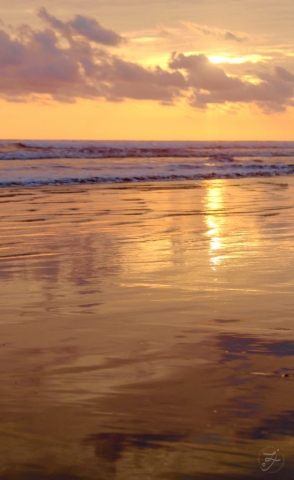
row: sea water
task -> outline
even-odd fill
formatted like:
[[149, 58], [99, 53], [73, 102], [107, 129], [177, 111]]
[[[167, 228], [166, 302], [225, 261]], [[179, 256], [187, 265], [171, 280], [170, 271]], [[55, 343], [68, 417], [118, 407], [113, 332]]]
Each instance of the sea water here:
[[294, 142], [148, 142], [114, 141], [108, 142], [90, 141], [0, 141], [0, 187], [16, 186], [56, 185], [114, 183], [153, 181], [194, 180], [226, 178], [268, 177], [283, 175], [292, 175], [294, 171]]
[[294, 210], [293, 143], [228, 143], [48, 142], [2, 142], [0, 214], [0, 479], [7, 480], [98, 480], [177, 479], [245, 480], [269, 477], [293, 479], [294, 312]]

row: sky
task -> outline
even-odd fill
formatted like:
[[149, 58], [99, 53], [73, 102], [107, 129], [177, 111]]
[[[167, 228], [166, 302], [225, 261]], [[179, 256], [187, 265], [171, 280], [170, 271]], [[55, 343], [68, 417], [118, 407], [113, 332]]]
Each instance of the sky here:
[[294, 114], [294, 0], [155, 0], [49, 0], [11, 0], [0, 5], [0, 92], [1, 138], [5, 139], [198, 140], [293, 140]]

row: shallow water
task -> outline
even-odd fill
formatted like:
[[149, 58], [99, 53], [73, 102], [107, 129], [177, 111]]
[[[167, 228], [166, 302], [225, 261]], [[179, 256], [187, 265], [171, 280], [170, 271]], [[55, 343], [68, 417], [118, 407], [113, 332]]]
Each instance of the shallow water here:
[[294, 177], [265, 179], [221, 180], [123, 185], [20, 188], [2, 189], [0, 193], [0, 301], [1, 307], [0, 330], [0, 479], [72, 480], [77, 479], [166, 479], [170, 480], [263, 478], [270, 474], [278, 478], [291, 478], [294, 470], [293, 453], [294, 334], [293, 330], [294, 288]]

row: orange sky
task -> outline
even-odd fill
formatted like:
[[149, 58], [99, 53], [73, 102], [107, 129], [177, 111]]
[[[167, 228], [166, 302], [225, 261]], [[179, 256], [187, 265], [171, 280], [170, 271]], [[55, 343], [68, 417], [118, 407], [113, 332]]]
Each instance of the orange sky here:
[[152, 1], [134, 0], [51, 1], [46, 3], [34, 0], [23, 3], [19, 0], [11, 0], [8, 7], [0, 7], [0, 106], [2, 117], [1, 138], [72, 139], [115, 139], [264, 140], [293, 140], [294, 112], [294, 53], [293, 30], [294, 6], [292, 0], [269, 1], [261, 0], [217, 0]]

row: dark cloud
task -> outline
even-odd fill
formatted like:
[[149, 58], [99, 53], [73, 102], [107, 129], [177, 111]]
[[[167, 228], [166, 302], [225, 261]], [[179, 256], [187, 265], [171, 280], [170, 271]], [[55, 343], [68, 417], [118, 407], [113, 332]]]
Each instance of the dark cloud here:
[[122, 98], [145, 99], [161, 101], [165, 103], [170, 103], [176, 98], [181, 96], [181, 91], [185, 91], [186, 87], [186, 82], [184, 76], [179, 72], [168, 72], [159, 67], [152, 70], [148, 70], [137, 64], [124, 61], [118, 58], [113, 58], [108, 73], [107, 79], [111, 81], [111, 85], [108, 90], [109, 94], [116, 99]]
[[24, 25], [12, 34], [0, 28], [0, 96], [9, 101], [24, 101], [33, 96], [47, 94], [57, 101], [72, 102], [79, 98], [99, 99], [103, 98], [109, 101], [121, 101], [125, 99], [152, 100], [165, 104], [171, 104], [180, 99], [186, 99], [193, 107], [205, 109], [209, 104], [241, 103], [256, 103], [266, 111], [281, 111], [293, 105], [294, 87], [294, 75], [284, 68], [278, 66], [271, 72], [266, 64], [252, 66], [250, 74], [255, 80], [254, 84], [242, 78], [242, 71], [231, 76], [221, 67], [210, 62], [205, 55], [188, 55], [173, 53], [167, 68], [147, 68], [137, 63], [128, 61], [106, 49], [105, 46], [117, 46], [123, 43], [122, 37], [113, 31], [103, 28], [95, 19], [77, 15], [71, 20], [64, 22], [51, 16], [44, 8], [38, 13], [47, 26], [42, 30], [34, 29]]
[[[72, 101], [78, 98], [104, 98], [117, 101], [126, 98], [156, 100], [165, 103], [171, 103], [178, 97], [182, 95], [181, 90], [185, 90], [186, 84], [184, 77], [180, 72], [166, 71], [159, 67], [152, 69], [147, 69], [138, 64], [123, 60], [107, 51], [92, 45], [90, 39], [96, 38], [97, 29], [91, 28], [100, 24], [94, 20], [88, 19], [80, 24], [80, 17], [75, 17], [74, 21], [64, 23], [51, 16], [43, 9], [40, 16], [51, 26], [44, 30], [33, 30], [28, 27], [22, 27], [18, 38], [13, 38], [0, 29], [0, 95], [8, 100], [17, 100], [31, 94], [48, 94], [58, 101]], [[100, 33], [106, 31], [101, 27], [99, 31], [99, 39], [109, 43], [110, 36], [101, 38]]]
[[3, 68], [19, 64], [23, 52], [23, 48], [21, 44], [17, 42], [12, 42], [8, 34], [2, 30], [0, 30], [0, 64]]
[[174, 53], [169, 64], [171, 69], [182, 70], [186, 71], [186, 75], [187, 81], [193, 92], [190, 98], [190, 104], [195, 107], [202, 108], [206, 108], [208, 104], [240, 103], [256, 103], [266, 111], [272, 110], [279, 111], [285, 110], [287, 106], [293, 106], [294, 88], [294, 76], [284, 68], [276, 67], [273, 74], [258, 73], [257, 69], [254, 73], [256, 81], [255, 83], [228, 76], [223, 69], [218, 66], [211, 64], [207, 58], [203, 55], [191, 55], [187, 56]]
[[67, 96], [73, 97], [80, 92], [86, 93], [87, 89], [87, 85], [82, 80], [79, 68], [79, 64], [70, 49], [61, 49], [58, 44], [58, 39], [54, 31], [50, 30], [38, 31], [28, 30], [25, 42], [21, 42], [20, 39], [13, 39], [0, 29], [0, 92], [2, 96], [13, 97], [19, 97], [34, 93], [43, 94], [48, 93], [52, 95], [68, 91]]
[[76, 15], [73, 19], [67, 22], [63, 22], [48, 13], [46, 9], [43, 7], [39, 9], [39, 17], [46, 22], [53, 28], [57, 30], [66, 36], [71, 36], [71, 34], [76, 34], [90, 41], [100, 44], [111, 46], [116, 46], [120, 44], [124, 41], [122, 37], [115, 32], [111, 30], [103, 28], [96, 19], [80, 15]]
[[233, 33], [229, 31], [225, 31], [223, 37], [226, 40], [238, 42], [243, 42], [247, 40], [247, 37], [243, 36], [240, 36]]
[[224, 71], [224, 70], [211, 63], [205, 55], [192, 55], [186, 56], [183, 54], [179, 54], [173, 53], [169, 66], [172, 69], [180, 70], [183, 69], [187, 71], [187, 81], [190, 86], [199, 89], [210, 91], [223, 91], [236, 89], [242, 85], [241, 81], [235, 78], [229, 77]]
[[278, 77], [283, 80], [290, 83], [294, 83], [294, 75], [292, 74], [284, 68], [280, 67], [275, 67], [275, 69], [277, 77]]

